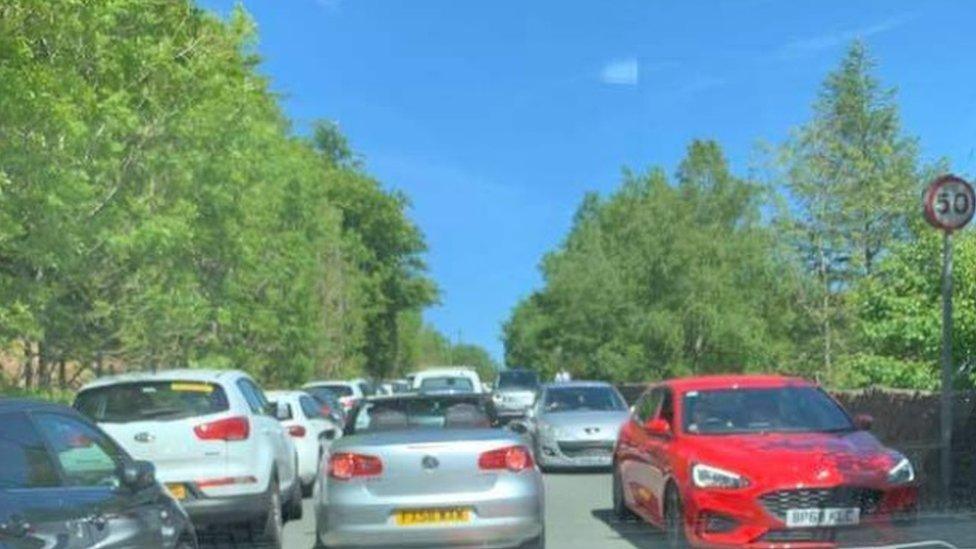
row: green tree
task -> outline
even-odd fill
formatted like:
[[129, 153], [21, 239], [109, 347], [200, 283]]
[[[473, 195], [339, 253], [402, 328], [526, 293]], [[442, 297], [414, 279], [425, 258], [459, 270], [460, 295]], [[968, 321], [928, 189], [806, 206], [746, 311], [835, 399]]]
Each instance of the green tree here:
[[783, 184], [792, 207], [785, 222], [786, 234], [791, 235], [802, 263], [815, 283], [806, 284], [800, 304], [819, 329], [815, 342], [819, 349], [818, 363], [829, 377], [833, 376], [836, 357], [844, 352], [846, 344], [844, 336], [850, 321], [846, 292], [856, 280], [874, 273], [879, 257], [907, 235], [907, 218], [915, 213], [918, 190], [917, 149], [915, 141], [902, 134], [893, 90], [883, 89], [873, 74], [874, 64], [862, 42], [853, 42], [837, 70], [828, 75], [815, 105], [813, 119], [797, 131], [782, 149], [780, 158], [784, 171]]

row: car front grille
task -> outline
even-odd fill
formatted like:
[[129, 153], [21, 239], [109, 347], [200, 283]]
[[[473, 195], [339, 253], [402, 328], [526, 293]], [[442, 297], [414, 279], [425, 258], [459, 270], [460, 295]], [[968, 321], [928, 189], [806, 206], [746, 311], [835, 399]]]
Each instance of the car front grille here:
[[614, 445], [614, 441], [560, 441], [558, 444], [560, 452], [567, 457], [571, 458], [582, 457], [604, 457], [612, 455]]
[[877, 512], [883, 495], [882, 491], [855, 487], [838, 487], [826, 489], [803, 489], [778, 491], [765, 494], [760, 499], [762, 504], [768, 511], [779, 519], [785, 521], [788, 509], [842, 508], [854, 507], [859, 508], [862, 516], [870, 516]]

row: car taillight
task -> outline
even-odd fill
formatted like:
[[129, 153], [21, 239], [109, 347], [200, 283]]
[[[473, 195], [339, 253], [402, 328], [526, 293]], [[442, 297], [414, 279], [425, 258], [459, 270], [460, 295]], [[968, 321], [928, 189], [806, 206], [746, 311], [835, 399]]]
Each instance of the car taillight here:
[[304, 426], [298, 425], [292, 425], [287, 429], [290, 436], [297, 438], [303, 438], [306, 434], [306, 430]]
[[507, 469], [514, 472], [525, 470], [533, 467], [534, 463], [531, 454], [527, 448], [523, 446], [510, 446], [488, 451], [481, 454], [478, 461], [479, 468], [483, 470], [498, 470]]
[[379, 476], [382, 472], [383, 468], [381, 460], [374, 456], [360, 454], [340, 452], [330, 456], [329, 461], [329, 476], [338, 480], [348, 480], [354, 478]]
[[247, 417], [233, 417], [199, 425], [194, 428], [194, 432], [199, 439], [204, 440], [217, 440], [234, 441], [245, 440], [249, 437], [250, 427]]

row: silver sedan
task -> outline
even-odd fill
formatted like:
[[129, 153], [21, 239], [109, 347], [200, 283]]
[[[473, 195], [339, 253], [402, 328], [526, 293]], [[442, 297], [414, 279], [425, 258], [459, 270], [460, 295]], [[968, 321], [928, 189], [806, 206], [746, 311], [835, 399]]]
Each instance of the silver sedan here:
[[514, 422], [511, 427], [532, 437], [536, 460], [542, 469], [565, 468], [606, 468], [612, 465], [614, 447], [620, 426], [628, 419], [628, 410], [622, 396], [611, 384], [600, 382], [576, 381], [543, 385], [533, 407], [528, 410], [526, 420]]
[[346, 425], [346, 436], [333, 443], [315, 504], [317, 539], [323, 546], [422, 547], [442, 546], [461, 547], [544, 547], [544, 492], [541, 475], [528, 448], [517, 434], [494, 427], [493, 406], [486, 395], [406, 395], [371, 399], [357, 406]]

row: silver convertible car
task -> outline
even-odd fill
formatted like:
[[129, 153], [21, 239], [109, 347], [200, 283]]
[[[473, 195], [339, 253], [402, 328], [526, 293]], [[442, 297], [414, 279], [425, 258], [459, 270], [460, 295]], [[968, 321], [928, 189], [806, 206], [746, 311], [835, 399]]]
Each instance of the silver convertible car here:
[[510, 426], [513, 430], [531, 436], [534, 448], [534, 455], [540, 467], [544, 470], [559, 468], [609, 468], [612, 464], [614, 447], [620, 427], [628, 418], [629, 413], [625, 401], [615, 387], [605, 382], [576, 381], [543, 385], [533, 406], [528, 410], [525, 420], [513, 422]]
[[544, 493], [541, 475], [521, 437], [509, 430], [497, 428], [493, 405], [488, 395], [464, 394], [415, 394], [371, 398], [355, 407], [346, 424], [345, 436], [331, 445], [326, 474], [321, 475], [315, 507], [318, 546], [423, 547], [544, 547]]

